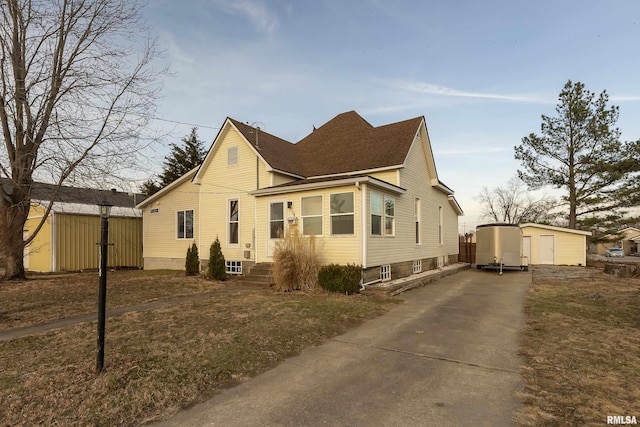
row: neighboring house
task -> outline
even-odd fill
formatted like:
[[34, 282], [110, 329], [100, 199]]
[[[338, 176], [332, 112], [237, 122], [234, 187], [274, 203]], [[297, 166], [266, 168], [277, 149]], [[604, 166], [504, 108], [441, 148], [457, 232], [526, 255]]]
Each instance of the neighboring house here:
[[[637, 254], [640, 247], [640, 229], [633, 227], [627, 227], [620, 231], [621, 239], [617, 241], [608, 243], [599, 243], [596, 247], [596, 253], [600, 255], [604, 255], [607, 249], [614, 247], [621, 247], [624, 251], [625, 255], [633, 255]], [[605, 237], [612, 237], [609, 235]]]
[[[109, 220], [108, 267], [142, 267], [142, 213], [134, 205], [144, 199], [142, 195], [133, 195], [113, 190], [100, 190], [62, 186], [55, 197], [52, 209], [34, 240], [25, 249], [24, 265], [26, 270], [41, 272], [76, 271], [88, 269], [97, 269], [99, 265], [99, 249], [101, 220], [98, 211], [98, 204], [105, 200], [113, 204]], [[32, 202], [24, 233], [27, 238], [38, 226], [56, 190], [56, 186], [42, 183], [33, 183], [31, 196]]]
[[204, 269], [211, 243], [219, 237], [229, 273], [244, 273], [255, 263], [272, 262], [274, 248], [288, 230], [295, 226], [303, 235], [314, 236], [325, 263], [353, 263], [362, 265], [366, 281], [396, 278], [458, 261], [458, 217], [462, 212], [450, 189], [439, 180], [424, 118], [420, 117], [375, 128], [352, 110], [337, 116], [295, 144], [230, 118], [226, 119], [201, 166], [193, 170], [138, 205], [143, 210], [144, 228], [144, 269], [172, 268], [183, 269], [187, 247], [193, 242], [197, 244]]
[[523, 236], [523, 255], [528, 257], [530, 264], [570, 265], [581, 266], [586, 266], [587, 241], [587, 237], [591, 235], [591, 232], [551, 226], [531, 223], [520, 224]]

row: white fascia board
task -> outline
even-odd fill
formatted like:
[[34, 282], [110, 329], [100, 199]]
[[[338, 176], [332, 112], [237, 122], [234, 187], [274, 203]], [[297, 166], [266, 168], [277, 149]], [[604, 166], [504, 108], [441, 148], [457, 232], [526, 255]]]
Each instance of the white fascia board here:
[[305, 179], [305, 177], [300, 175], [295, 174], [290, 172], [275, 169], [270, 166], [264, 160], [265, 165], [267, 165], [266, 171], [269, 172], [273, 172], [285, 175], [299, 179]]
[[337, 177], [344, 176], [361, 175], [397, 169], [405, 167], [401, 164], [400, 165], [396, 165], [377, 168], [365, 170], [356, 170], [342, 173], [325, 175], [313, 176], [309, 176], [305, 179], [320, 179]]
[[248, 193], [254, 196], [261, 196], [283, 194], [318, 189], [338, 187], [348, 185], [354, 185], [363, 183], [367, 183], [386, 190], [392, 193], [398, 194], [402, 194], [406, 192], [406, 190], [402, 188], [378, 179], [370, 177], [361, 177], [357, 178], [349, 178], [338, 180], [310, 183], [274, 188], [267, 188], [253, 191]]
[[464, 216], [464, 213], [461, 207], [453, 195], [449, 195], [448, 198], [448, 199], [450, 203], [454, 208], [454, 209], [458, 214], [460, 216]]
[[[156, 193], [150, 196], [143, 201], [136, 205], [136, 208], [143, 209], [147, 205], [151, 203], [161, 197], [166, 193], [170, 192], [172, 189], [190, 179], [191, 179], [198, 169], [200, 167], [196, 167], [183, 175], [183, 176], [174, 181]], [[194, 182], [196, 184], [200, 184], [195, 182]]]
[[574, 234], [578, 234], [587, 236], [591, 236], [592, 232], [588, 231], [578, 230], [566, 228], [547, 225], [532, 223], [527, 223], [523, 224], [520, 224], [520, 228], [530, 227], [562, 232], [565, 232]]
[[437, 179], [431, 179], [431, 183], [432, 187], [433, 187], [448, 195], [453, 195], [455, 192]]
[[[52, 208], [52, 212], [63, 214], [71, 214], [88, 215], [99, 216], [99, 210], [98, 205], [92, 205], [76, 203], [54, 202]], [[142, 211], [137, 208], [130, 207], [112, 206], [110, 216], [113, 217], [133, 217], [137, 218], [142, 217]], [[45, 201], [35, 201], [41, 204], [49, 203]]]

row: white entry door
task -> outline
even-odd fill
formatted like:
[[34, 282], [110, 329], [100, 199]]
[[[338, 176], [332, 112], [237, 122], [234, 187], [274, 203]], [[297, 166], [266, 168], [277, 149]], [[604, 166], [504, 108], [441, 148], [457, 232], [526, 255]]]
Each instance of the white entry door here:
[[539, 242], [539, 260], [540, 264], [549, 264], [553, 265], [555, 262], [555, 237], [552, 235], [540, 235]]
[[273, 200], [269, 201], [268, 206], [268, 239], [267, 256], [272, 257], [277, 242], [282, 240], [285, 234], [286, 230], [285, 208], [286, 200]]
[[526, 259], [527, 264], [531, 264], [532, 260], [531, 259], [531, 236], [523, 236], [523, 256], [527, 258]]

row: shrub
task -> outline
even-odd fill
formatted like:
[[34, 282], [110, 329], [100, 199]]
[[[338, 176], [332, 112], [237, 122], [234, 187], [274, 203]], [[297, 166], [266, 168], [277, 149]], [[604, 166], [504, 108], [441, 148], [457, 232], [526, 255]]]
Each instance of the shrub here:
[[275, 247], [273, 257], [274, 261], [273, 266], [273, 273], [276, 289], [283, 291], [301, 290], [305, 290], [317, 288], [317, 277], [321, 262], [321, 255], [316, 249], [316, 242], [314, 236], [305, 236], [301, 235], [297, 228], [291, 227], [282, 241], [278, 242]]
[[212, 244], [210, 248], [208, 265], [207, 272], [208, 277], [212, 279], [224, 281], [227, 277], [226, 272], [226, 265], [224, 256], [222, 253], [221, 246], [217, 235], [215, 240]]
[[343, 265], [335, 264], [330, 264], [321, 268], [318, 274], [318, 280], [320, 287], [330, 292], [349, 294], [355, 294], [360, 288], [362, 269], [360, 265], [352, 264]]
[[195, 241], [187, 250], [185, 265], [186, 275], [191, 276], [199, 274], [200, 263], [197, 245], [196, 246]]

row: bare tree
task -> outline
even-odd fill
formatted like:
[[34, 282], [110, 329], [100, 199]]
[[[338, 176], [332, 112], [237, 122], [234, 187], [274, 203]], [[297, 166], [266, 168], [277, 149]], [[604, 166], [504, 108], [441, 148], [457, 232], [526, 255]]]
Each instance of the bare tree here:
[[[166, 70], [153, 68], [153, 62], [158, 56], [156, 45], [141, 18], [142, 3], [137, 0], [2, 0], [0, 11], [0, 119], [3, 141], [0, 171], [5, 178], [0, 187], [0, 259], [4, 259], [4, 278], [24, 278], [23, 249], [41, 228], [42, 223], [24, 239], [23, 230], [31, 202], [31, 186], [35, 178], [42, 178], [61, 186], [67, 179], [117, 173], [127, 167], [145, 142], [140, 137], [154, 111], [156, 98], [160, 89], [159, 77]], [[50, 203], [44, 217], [51, 211]]]
[[512, 178], [503, 186], [499, 186], [492, 189], [484, 187], [478, 197], [482, 210], [482, 217], [487, 220], [498, 222], [517, 224], [529, 222], [547, 223], [553, 219], [552, 211], [558, 204], [556, 200], [549, 196], [543, 196], [539, 198], [534, 198], [527, 188], [526, 184], [516, 176]]

